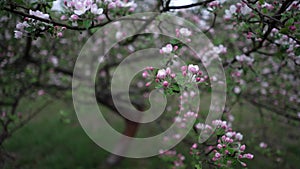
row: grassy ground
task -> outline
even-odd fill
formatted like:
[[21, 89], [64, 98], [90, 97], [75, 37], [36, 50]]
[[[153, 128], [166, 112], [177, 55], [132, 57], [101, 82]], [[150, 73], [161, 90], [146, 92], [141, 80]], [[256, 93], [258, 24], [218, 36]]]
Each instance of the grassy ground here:
[[[71, 103], [67, 104], [63, 102], [57, 101], [50, 105], [45, 109], [27, 125], [15, 133], [3, 146], [16, 157], [15, 162], [8, 162], [3, 169], [13, 169], [17, 168], [22, 169], [96, 169], [102, 164], [109, 153], [97, 146], [84, 132], [77, 120]], [[247, 161], [249, 164], [249, 168], [257, 169], [261, 168], [268, 169], [295, 169], [300, 165], [299, 156], [300, 158], [299, 128], [289, 126], [279, 122], [274, 122], [269, 112], [263, 112], [265, 116], [269, 117], [262, 121], [256, 108], [249, 105], [236, 105], [233, 109], [236, 118], [234, 128], [244, 134], [245, 141], [251, 146], [247, 151], [254, 152], [255, 156], [254, 161]], [[118, 166], [114, 169], [160, 169], [165, 167], [165, 164], [157, 157], [142, 159], [126, 159]], [[270, 145], [271, 149], [275, 152], [276, 156], [272, 156], [265, 155], [257, 148], [260, 141], [264, 141]], [[105, 113], [109, 121], [117, 130], [122, 130], [123, 124], [120, 118], [109, 113]], [[65, 123], [69, 121], [70, 119], [70, 123]]]
[[[72, 109], [72, 105], [67, 105], [60, 102], [55, 102], [49, 106], [27, 125], [18, 131], [5, 143], [4, 147], [16, 157], [16, 162], [7, 164], [4, 169], [20, 168], [23, 169], [96, 169], [102, 164], [109, 153], [99, 147], [86, 135], [76, 119], [75, 115]], [[158, 164], [162, 161], [156, 157], [145, 159], [129, 159], [123, 160], [121, 164], [116, 169], [146, 168], [160, 168]], [[112, 116], [110, 120], [112, 122], [120, 122], [119, 118]], [[59, 112], [62, 110], [70, 115], [63, 118]], [[62, 119], [70, 119], [72, 123], [68, 124], [64, 123]], [[121, 122], [117, 128], [122, 129], [122, 124]]]

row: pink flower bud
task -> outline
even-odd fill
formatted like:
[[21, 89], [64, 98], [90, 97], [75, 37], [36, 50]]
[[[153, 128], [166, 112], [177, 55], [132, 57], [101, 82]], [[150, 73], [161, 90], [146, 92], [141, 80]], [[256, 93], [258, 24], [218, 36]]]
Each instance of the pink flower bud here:
[[143, 79], [144, 78], [147, 78], [148, 76], [148, 72], [146, 71], [145, 70], [142, 74]]
[[108, 9], [110, 9], [116, 8], [116, 3], [112, 2], [110, 4], [109, 2]]
[[144, 85], [147, 87], [149, 87], [151, 84], [151, 82], [148, 82]]
[[175, 78], [176, 76], [175, 72], [174, 74], [173, 72], [170, 76], [172, 77], [170, 78]]
[[165, 69], [160, 69], [157, 74], [157, 78], [162, 79], [164, 79], [165, 78], [167, 74]]
[[243, 167], [247, 167], [246, 163], [242, 162], [240, 162]]
[[38, 91], [38, 96], [44, 95], [45, 94], [44, 89], [43, 91], [42, 89]]
[[164, 87], [167, 87], [169, 85], [168, 81], [164, 81], [163, 84]]
[[75, 21], [79, 19], [78, 15], [74, 14], [72, 15], [70, 16], [72, 17], [70, 17], [72, 21]]
[[297, 29], [295, 25], [292, 25], [288, 28], [292, 31], [296, 31], [296, 29]]
[[192, 146], [193, 149], [196, 149], [197, 147], [197, 143], [194, 143]]
[[69, 18], [65, 15], [63, 15], [59, 18], [62, 20], [67, 20]]
[[243, 145], [240, 147], [240, 151], [245, 151], [246, 147], [247, 146]]
[[187, 70], [187, 66], [182, 66], [181, 69], [181, 71], [186, 71]]
[[221, 156], [221, 154], [220, 153], [216, 153], [215, 156], [216, 158], [220, 158]]
[[168, 68], [166, 68], [166, 74], [169, 75], [171, 74], [171, 70], [168, 66]]
[[174, 49], [172, 50], [176, 51], [178, 48], [178, 46], [174, 46]]
[[243, 157], [243, 158], [252, 159], [254, 158], [254, 155], [249, 153], [248, 154], [244, 154]]
[[63, 36], [62, 32], [58, 32], [57, 34], [57, 38], [58, 36], [59, 38]]

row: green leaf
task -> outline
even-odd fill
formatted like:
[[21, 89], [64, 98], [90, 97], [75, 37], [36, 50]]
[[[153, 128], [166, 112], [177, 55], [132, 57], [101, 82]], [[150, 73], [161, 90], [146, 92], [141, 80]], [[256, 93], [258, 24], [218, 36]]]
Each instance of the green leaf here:
[[90, 27], [91, 23], [91, 21], [89, 20], [84, 20], [83, 23], [84, 27], [87, 29]]
[[290, 26], [293, 25], [295, 20], [293, 19], [295, 18], [290, 18], [290, 19], [286, 21], [286, 26]]
[[264, 4], [264, 0], [259, 0], [260, 4]]
[[289, 30], [288, 28], [282, 28], [281, 30], [280, 28], [280, 33], [285, 34], [286, 34], [290, 31]]
[[202, 165], [200, 164], [196, 164], [195, 167], [195, 169], [202, 169]]
[[230, 154], [234, 154], [235, 150], [236, 149], [230, 148], [226, 149], [228, 150]]

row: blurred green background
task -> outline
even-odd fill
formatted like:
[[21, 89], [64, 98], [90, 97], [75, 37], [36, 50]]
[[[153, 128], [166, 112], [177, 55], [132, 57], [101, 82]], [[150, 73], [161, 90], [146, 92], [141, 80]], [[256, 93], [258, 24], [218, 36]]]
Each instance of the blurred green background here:
[[[85, 134], [78, 121], [75, 114], [71, 100], [57, 100], [50, 98], [54, 101], [43, 110], [24, 127], [17, 131], [9, 140], [5, 142], [4, 147], [14, 159], [5, 164], [4, 169], [18, 168], [27, 169], [97, 169], [103, 164], [109, 153], [98, 146]], [[235, 106], [232, 110], [235, 117], [234, 124], [234, 128], [244, 134], [244, 139], [246, 143], [248, 152], [253, 152], [255, 156], [254, 160], [247, 161], [249, 168], [266, 168], [275, 169], [279, 168], [290, 169], [296, 169], [299, 165], [300, 150], [299, 137], [299, 128], [281, 122], [271, 117], [272, 113], [264, 111], [259, 114], [258, 109], [245, 102]], [[157, 169], [166, 168], [167, 164], [157, 157], [151, 157], [153, 158], [135, 159], [126, 158], [114, 169], [135, 169], [146, 168]], [[121, 131], [124, 127], [123, 120], [118, 116], [111, 113], [107, 110], [103, 108], [103, 112], [108, 121], [117, 129]], [[22, 103], [19, 111], [37, 106], [44, 101], [42, 97], [38, 102], [28, 104], [25, 102]], [[267, 143], [269, 148], [265, 149], [259, 148], [259, 140]], [[176, 147], [184, 151], [190, 149], [181, 144]], [[140, 128], [139, 134], [151, 131]], [[186, 163], [190, 159], [187, 156]], [[262, 121], [261, 115], [265, 116]]]

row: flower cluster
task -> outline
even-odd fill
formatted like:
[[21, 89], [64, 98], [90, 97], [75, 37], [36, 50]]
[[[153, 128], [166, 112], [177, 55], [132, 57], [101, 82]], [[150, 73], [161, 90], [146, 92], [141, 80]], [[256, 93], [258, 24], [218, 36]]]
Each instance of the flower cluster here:
[[216, 132], [219, 137], [217, 146], [216, 147], [213, 151], [212, 157], [212, 161], [217, 165], [221, 167], [230, 167], [233, 163], [238, 162], [244, 167], [246, 167], [247, 166], [245, 162], [241, 161], [243, 159], [253, 159], [254, 157], [255, 156], [249, 153], [244, 153], [245, 149], [246, 149], [246, 145], [240, 143], [243, 139], [243, 135], [242, 134], [238, 132], [232, 131], [232, 129], [228, 126], [226, 121], [216, 120], [211, 123], [216, 127], [217, 127], [217, 131]]
[[238, 3], [234, 5], [231, 5], [228, 10], [227, 8], [225, 11], [224, 19], [227, 20], [232, 19], [234, 15], [235, 16], [236, 16], [240, 14], [244, 16], [247, 15], [249, 15], [252, 11], [252, 9], [248, 7], [245, 3]]
[[182, 75], [185, 77], [187, 77], [187, 82], [197, 82], [201, 83], [206, 81], [208, 78], [208, 76], [204, 75], [203, 71], [201, 71], [198, 65], [195, 65], [191, 64], [187, 66], [182, 66], [181, 69]]
[[16, 30], [14, 31], [15, 33], [14, 37], [17, 39], [19, 39], [23, 37], [23, 34], [27, 32], [26, 29], [27, 28], [30, 26], [27, 21], [23, 21], [25, 22], [21, 22], [16, 25]]
[[185, 156], [179, 153], [178, 153], [174, 150], [167, 150], [169, 151], [160, 150], [160, 156], [163, 160], [167, 162], [171, 162], [173, 163], [172, 165], [172, 169], [181, 169], [185, 168], [184, 162], [185, 158]]
[[[52, 25], [38, 20], [25, 17], [24, 21], [22, 22], [20, 22], [16, 25], [15, 36], [16, 39], [19, 39], [25, 36], [33, 35], [37, 37], [41, 35], [42, 33], [46, 31], [50, 33], [52, 35], [56, 37], [62, 37], [63, 35], [63, 31], [67, 29], [65, 27], [55, 26]], [[30, 10], [29, 13], [31, 15], [39, 18], [48, 20], [50, 19], [49, 14], [46, 14], [38, 10], [34, 11]]]
[[254, 59], [250, 57], [245, 55], [246, 54], [241, 54], [243, 55], [239, 55], [235, 57], [235, 58], [238, 62], [247, 64], [248, 65], [252, 65], [254, 61]]
[[111, 11], [111, 12], [115, 9], [127, 9], [131, 12], [134, 11], [137, 6], [133, 1], [130, 2], [118, 0], [107, 0], [103, 1], [97, 0], [64, 0], [64, 11], [60, 11], [64, 14], [61, 16], [61, 20], [68, 20], [72, 22], [73, 26], [77, 26], [78, 25], [78, 21], [82, 22], [84, 20], [90, 20], [96, 22], [100, 22], [105, 19], [106, 15], [105, 17], [104, 11], [107, 10]]

